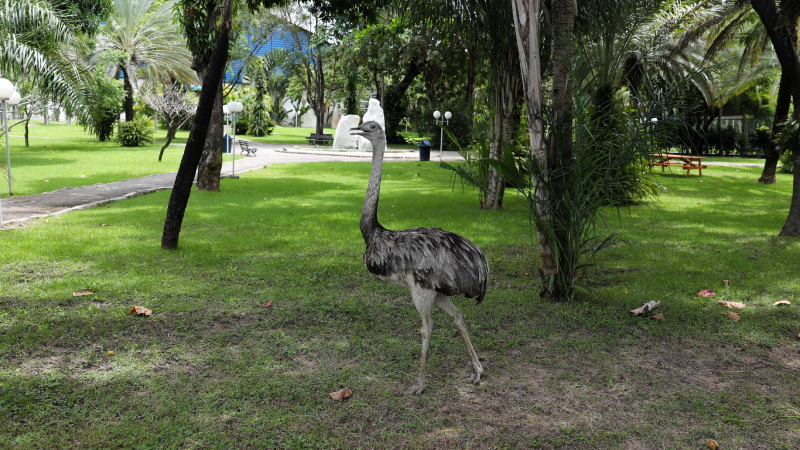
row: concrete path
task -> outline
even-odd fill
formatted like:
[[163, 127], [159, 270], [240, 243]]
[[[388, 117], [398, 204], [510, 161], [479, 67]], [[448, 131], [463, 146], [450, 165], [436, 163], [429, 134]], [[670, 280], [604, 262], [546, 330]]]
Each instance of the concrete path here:
[[[21, 223], [36, 218], [56, 215], [75, 210], [90, 208], [98, 205], [126, 199], [173, 187], [176, 173], [172, 172], [104, 184], [65, 188], [40, 194], [7, 198], [3, 198], [1, 202], [3, 226]], [[321, 148], [304, 148], [270, 144], [263, 144], [250, 141], [252, 147], [257, 148], [257, 156], [235, 160], [236, 175], [253, 170], [257, 170], [271, 164], [313, 162], [339, 162], [343, 161], [360, 162], [368, 161], [372, 154], [365, 152], [335, 152]], [[385, 160], [414, 160], [418, 158], [418, 151], [402, 150], [394, 151], [390, 149], [385, 156]], [[229, 156], [225, 155], [228, 160], [222, 165], [222, 177], [230, 177], [232, 168]], [[456, 161], [463, 160], [457, 152], [445, 152], [444, 161]]]

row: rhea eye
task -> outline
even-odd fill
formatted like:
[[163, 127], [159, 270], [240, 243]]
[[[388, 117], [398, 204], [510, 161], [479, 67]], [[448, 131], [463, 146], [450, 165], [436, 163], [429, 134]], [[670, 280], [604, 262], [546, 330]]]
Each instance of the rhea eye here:
[[373, 129], [375, 128], [375, 125], [371, 125], [370, 128]]

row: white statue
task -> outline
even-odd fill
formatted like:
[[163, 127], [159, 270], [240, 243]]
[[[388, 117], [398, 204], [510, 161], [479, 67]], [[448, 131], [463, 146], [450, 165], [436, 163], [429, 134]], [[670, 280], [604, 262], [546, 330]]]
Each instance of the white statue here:
[[334, 137], [333, 146], [334, 149], [357, 149], [359, 146], [359, 136], [350, 135], [350, 129], [358, 127], [360, 123], [360, 117], [357, 115], [346, 115], [340, 118]]
[[[384, 131], [386, 130], [384, 114], [383, 109], [381, 108], [379, 100], [375, 99], [370, 99], [368, 108], [363, 117], [363, 122], [374, 121], [380, 124]], [[362, 137], [358, 137], [360, 142], [359, 149], [366, 151], [372, 151], [372, 145], [368, 140]]]

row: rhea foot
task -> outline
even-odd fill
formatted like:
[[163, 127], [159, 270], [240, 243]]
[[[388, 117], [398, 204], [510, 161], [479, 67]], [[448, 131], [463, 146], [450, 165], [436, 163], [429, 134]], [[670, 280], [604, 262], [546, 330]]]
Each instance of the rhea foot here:
[[409, 395], [413, 394], [416, 395], [420, 395], [424, 392], [425, 388], [425, 387], [424, 383], [419, 383], [412, 386], [404, 391], [404, 395]]
[[482, 373], [475, 371], [470, 377], [463, 380], [462, 381], [466, 383], [471, 383], [476, 386], [480, 384], [481, 374]]

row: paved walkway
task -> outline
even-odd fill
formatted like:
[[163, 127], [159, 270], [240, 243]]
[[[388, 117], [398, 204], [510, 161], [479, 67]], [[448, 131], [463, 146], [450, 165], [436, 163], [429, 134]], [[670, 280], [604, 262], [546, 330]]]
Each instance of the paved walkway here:
[[[1, 202], [3, 225], [17, 224], [32, 219], [55, 215], [75, 210], [90, 208], [98, 205], [126, 199], [173, 187], [176, 173], [172, 172], [104, 184], [65, 188], [40, 194], [7, 198], [3, 198]], [[249, 157], [235, 161], [236, 174], [260, 169], [271, 164], [286, 163], [351, 161], [363, 162], [372, 156], [368, 152], [336, 152], [322, 148], [304, 148], [270, 144], [263, 144], [250, 141], [252, 146], [258, 149], [256, 157]], [[418, 158], [418, 151], [402, 150], [394, 151], [390, 149], [385, 155], [386, 160], [413, 160]], [[457, 152], [444, 152], [444, 161], [457, 161], [462, 159]], [[231, 177], [231, 161], [223, 163], [222, 177]]]

